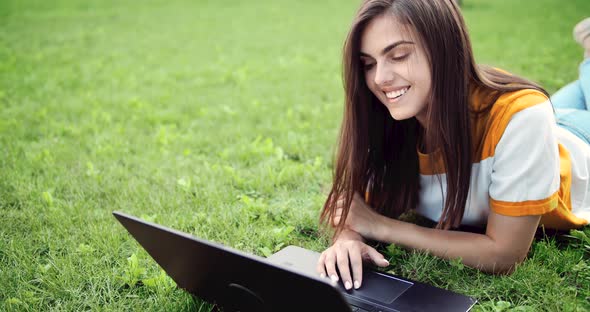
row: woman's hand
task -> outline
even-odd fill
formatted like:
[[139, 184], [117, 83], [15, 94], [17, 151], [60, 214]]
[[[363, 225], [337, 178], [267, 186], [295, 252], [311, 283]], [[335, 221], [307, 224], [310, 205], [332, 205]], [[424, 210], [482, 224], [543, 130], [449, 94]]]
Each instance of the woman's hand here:
[[[365, 238], [379, 240], [378, 236], [379, 230], [383, 223], [382, 221], [384, 217], [373, 210], [356, 191], [352, 200], [351, 206], [345, 221], [345, 226], [350, 229], [358, 233]], [[333, 219], [335, 225], [340, 223], [342, 216], [342, 207], [344, 204], [344, 199], [339, 199], [337, 203], [337, 207]]]
[[348, 291], [353, 285], [356, 290], [361, 286], [362, 278], [363, 261], [371, 260], [375, 264], [381, 267], [385, 267], [390, 264], [382, 255], [373, 248], [365, 244], [361, 235], [354, 231], [344, 228], [331, 247], [325, 250], [320, 256], [317, 266], [318, 273], [323, 277], [328, 276], [335, 282], [339, 280], [336, 268], [337, 267], [344, 286]]

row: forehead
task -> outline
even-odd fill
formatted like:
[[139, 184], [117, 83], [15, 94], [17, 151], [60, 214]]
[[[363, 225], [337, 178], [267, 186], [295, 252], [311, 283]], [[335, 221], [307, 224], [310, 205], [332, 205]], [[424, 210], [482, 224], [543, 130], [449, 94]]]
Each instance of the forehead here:
[[380, 50], [387, 45], [403, 40], [416, 42], [415, 37], [411, 28], [409, 25], [401, 23], [396, 17], [389, 13], [385, 13], [373, 18], [366, 26], [361, 34], [360, 48], [362, 52], [371, 55], [378, 55]]

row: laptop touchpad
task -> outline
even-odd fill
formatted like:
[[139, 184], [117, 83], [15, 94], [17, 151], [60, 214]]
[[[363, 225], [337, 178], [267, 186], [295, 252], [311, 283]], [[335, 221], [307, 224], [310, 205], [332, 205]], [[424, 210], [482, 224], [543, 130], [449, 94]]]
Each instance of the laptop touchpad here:
[[339, 287], [348, 294], [357, 297], [365, 298], [378, 303], [390, 304], [391, 303], [413, 285], [413, 283], [373, 271], [367, 271], [363, 276], [363, 281], [361, 287], [355, 290], [346, 291], [340, 282]]

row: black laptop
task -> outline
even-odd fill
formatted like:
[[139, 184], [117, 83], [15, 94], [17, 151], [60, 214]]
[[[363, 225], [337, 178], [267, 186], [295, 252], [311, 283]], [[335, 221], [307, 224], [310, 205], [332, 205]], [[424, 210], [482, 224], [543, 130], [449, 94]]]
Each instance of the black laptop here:
[[216, 305], [224, 311], [264, 312], [271, 311], [415, 311], [468, 311], [477, 301], [473, 298], [418, 282], [371, 270], [364, 270], [362, 288], [347, 291], [340, 283], [333, 283], [329, 278], [320, 278], [314, 270], [319, 253], [294, 246], [287, 247], [268, 258], [248, 254], [131, 216], [120, 212], [112, 213], [129, 232], [179, 286], [194, 295]]

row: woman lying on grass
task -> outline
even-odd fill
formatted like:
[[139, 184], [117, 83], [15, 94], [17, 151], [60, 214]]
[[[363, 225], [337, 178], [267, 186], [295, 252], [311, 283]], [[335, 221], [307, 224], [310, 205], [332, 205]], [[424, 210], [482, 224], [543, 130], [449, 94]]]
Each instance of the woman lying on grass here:
[[[353, 23], [344, 47], [343, 65], [346, 103], [332, 188], [321, 215], [321, 221], [335, 228], [333, 245], [323, 252], [318, 263], [318, 272], [335, 280], [341, 279], [347, 289], [361, 287], [362, 260], [371, 260], [381, 267], [389, 263], [373, 248], [365, 244], [365, 239], [397, 244], [447, 259], [461, 258], [464, 264], [491, 273], [510, 273], [518, 263], [525, 259], [539, 224], [556, 229], [570, 229], [586, 225], [590, 217], [590, 143], [557, 124], [547, 92], [535, 83], [500, 70], [476, 65], [467, 31], [457, 4], [452, 0], [368, 0], [363, 3]], [[395, 219], [410, 209], [438, 223], [435, 228], [423, 227]], [[486, 226], [485, 234], [453, 231], [461, 225]], [[585, 127], [590, 129], [590, 118], [586, 118]]]

